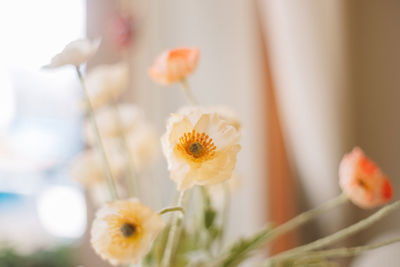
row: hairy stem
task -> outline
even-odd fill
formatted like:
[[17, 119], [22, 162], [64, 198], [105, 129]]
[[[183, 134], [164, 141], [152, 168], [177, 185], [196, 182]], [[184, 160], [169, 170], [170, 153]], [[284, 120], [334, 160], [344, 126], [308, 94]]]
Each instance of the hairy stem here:
[[315, 250], [326, 246], [339, 241], [357, 233], [365, 229], [378, 221], [392, 212], [400, 208], [400, 200], [397, 201], [383, 207], [368, 217], [356, 223], [333, 234], [310, 243], [293, 249], [268, 259], [267, 263], [268, 262], [275, 261], [273, 262], [279, 261], [296, 256], [303, 253], [305, 251]]
[[241, 246], [241, 251], [236, 251], [235, 255], [231, 255], [229, 254], [223, 258], [220, 262], [223, 262], [224, 266], [228, 266], [232, 265], [237, 264], [244, 255], [262, 246], [268, 241], [270, 241], [281, 235], [286, 233], [304, 224], [322, 213], [340, 205], [348, 201], [348, 199], [343, 193], [337, 197], [329, 201], [318, 207], [308, 211], [302, 213], [290, 220], [274, 228], [267, 227], [263, 229], [254, 235], [251, 239], [247, 240], [245, 244]]
[[[173, 217], [171, 228], [168, 235], [166, 247], [164, 251], [164, 254], [161, 263], [161, 267], [169, 267], [171, 263], [172, 254], [173, 254], [175, 247], [176, 241], [178, 234], [178, 226], [181, 225], [181, 221], [183, 220], [183, 215], [179, 214], [178, 214]], [[177, 203], [177, 206], [182, 206], [185, 194], [185, 191], [181, 191], [179, 195]]]
[[[300, 262], [304, 260], [320, 259], [322, 258], [326, 259], [327, 258], [350, 257], [353, 256], [375, 249], [389, 245], [393, 244], [394, 243], [400, 242], [400, 238], [396, 238], [394, 239], [388, 240], [380, 243], [362, 246], [353, 247], [347, 248], [341, 248], [319, 251], [312, 252], [306, 253], [308, 254], [303, 257], [301, 255], [299, 260]], [[296, 262], [297, 264], [297, 259]]]
[[184, 211], [183, 207], [179, 206], [175, 206], [173, 207], [169, 207], [165, 208], [158, 212], [161, 215], [171, 212], [179, 211], [183, 216], [185, 212]]

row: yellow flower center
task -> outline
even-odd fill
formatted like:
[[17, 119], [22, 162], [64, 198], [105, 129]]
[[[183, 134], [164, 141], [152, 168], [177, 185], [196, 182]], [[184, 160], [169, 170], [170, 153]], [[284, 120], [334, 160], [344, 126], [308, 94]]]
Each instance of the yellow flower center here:
[[120, 230], [123, 236], [127, 238], [131, 236], [135, 233], [135, 229], [136, 229], [135, 225], [129, 223], [125, 223], [121, 226]]
[[192, 132], [188, 132], [179, 138], [179, 142], [177, 145], [177, 149], [183, 153], [186, 157], [192, 161], [197, 162], [202, 162], [213, 158], [215, 154], [216, 147], [213, 142], [213, 139], [209, 137], [206, 133], [197, 133], [194, 129]]

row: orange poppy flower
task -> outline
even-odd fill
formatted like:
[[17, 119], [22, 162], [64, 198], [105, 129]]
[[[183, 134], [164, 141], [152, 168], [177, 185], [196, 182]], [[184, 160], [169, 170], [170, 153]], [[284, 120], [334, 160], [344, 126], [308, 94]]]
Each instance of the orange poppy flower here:
[[345, 155], [340, 164], [339, 171], [339, 180], [340, 186], [345, 194], [346, 194], [353, 203], [362, 208], [372, 208], [386, 203], [392, 198], [392, 187], [389, 180], [381, 171], [377, 165], [366, 156], [360, 148], [356, 147], [350, 153]]
[[198, 61], [199, 57], [199, 48], [178, 48], [177, 49], [169, 50], [162, 53], [155, 61], [153, 65], [149, 70], [149, 74], [152, 79], [157, 82], [163, 85], [168, 85], [179, 81], [183, 79], [193, 72], [197, 66]]

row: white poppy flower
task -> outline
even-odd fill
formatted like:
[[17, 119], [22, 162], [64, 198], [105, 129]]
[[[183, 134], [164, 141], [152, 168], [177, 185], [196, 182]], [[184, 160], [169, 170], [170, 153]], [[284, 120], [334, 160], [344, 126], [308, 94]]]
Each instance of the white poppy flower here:
[[231, 177], [236, 164], [236, 156], [241, 147], [238, 143], [240, 136], [239, 131], [216, 113], [204, 113], [200, 108], [187, 114], [183, 113], [172, 114], [167, 123], [167, 131], [162, 138], [162, 143], [163, 151], [167, 159], [171, 178], [177, 183], [178, 190], [184, 190], [194, 185], [206, 185], [215, 184], [226, 180]]

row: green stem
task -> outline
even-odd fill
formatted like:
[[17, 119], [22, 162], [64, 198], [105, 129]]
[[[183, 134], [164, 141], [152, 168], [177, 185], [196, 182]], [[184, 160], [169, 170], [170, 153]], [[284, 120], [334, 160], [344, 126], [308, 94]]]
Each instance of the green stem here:
[[129, 187], [130, 195], [132, 196], [136, 196], [138, 195], [138, 191], [137, 174], [134, 166], [134, 162], [129, 148], [129, 144], [124, 130], [123, 123], [121, 119], [121, 114], [118, 107], [114, 101], [112, 105], [113, 106], [115, 115], [115, 118], [122, 143], [123, 148], [127, 158], [128, 171], [131, 179], [128, 179], [129, 183]]
[[[176, 240], [179, 232], [178, 229], [179, 224], [180, 226], [180, 222], [183, 218], [183, 215], [179, 214], [177, 214], [177, 215], [173, 217], [171, 228], [168, 235], [166, 247], [164, 251], [164, 254], [161, 263], [161, 267], [169, 267], [171, 263], [172, 254], [173, 254], [175, 247]], [[185, 191], [181, 191], [178, 198], [177, 205], [178, 206], [183, 206], [184, 197], [185, 195]]]
[[102, 141], [98, 126], [95, 119], [94, 109], [91, 103], [89, 94], [85, 85], [83, 77], [78, 65], [76, 67], [76, 72], [78, 76], [82, 89], [83, 89], [89, 113], [89, 116], [91, 119], [95, 134], [97, 142], [98, 147], [101, 153], [103, 164], [104, 169], [108, 186], [112, 200], [118, 199], [118, 195], [115, 183], [113, 182], [115, 181], [112, 174], [110, 164], [107, 158], [103, 142]]
[[187, 99], [191, 105], [198, 105], [198, 101], [197, 100], [193, 94], [191, 89], [186, 79], [187, 78], [183, 78], [180, 82], [181, 85]]
[[315, 250], [324, 247], [328, 245], [346, 238], [361, 231], [378, 221], [400, 207], [400, 200], [383, 207], [368, 217], [356, 223], [333, 234], [310, 243], [306, 245], [301, 246], [288, 251], [277, 255], [267, 260], [267, 262], [274, 261], [279, 261], [296, 256], [306, 251]]
[[269, 240], [273, 239], [298, 227], [302, 225], [318, 215], [324, 212], [340, 205], [348, 201], [346, 194], [342, 194], [337, 197], [333, 199], [314, 209], [304, 212], [290, 220], [278, 226], [269, 233]]
[[175, 207], [171, 207], [165, 208], [158, 212], [161, 215], [171, 212], [179, 211], [183, 216], [185, 213], [183, 207], [179, 206], [173, 206]]
[[[382, 247], [393, 244], [394, 243], [400, 242], [400, 238], [397, 238], [389, 240], [376, 244], [361, 246], [346, 248], [340, 248], [321, 251], [309, 252], [303, 257], [300, 256], [299, 262], [300, 260], [300, 262], [304, 260], [306, 261], [316, 259], [326, 258], [349, 257], [354, 256], [362, 253], [367, 251]], [[297, 259], [296, 262], [297, 264]]]
[[228, 219], [230, 211], [231, 198], [231, 194], [228, 182], [224, 182], [223, 186], [224, 190], [224, 202], [222, 218], [221, 226], [221, 232], [219, 240], [218, 247], [219, 251], [221, 251], [224, 243], [225, 237], [225, 227], [228, 223]]
[[246, 254], [253, 250], [258, 248], [265, 244], [266, 241], [270, 241], [281, 235], [286, 233], [302, 225], [324, 212], [342, 204], [348, 201], [348, 199], [343, 193], [337, 197], [329, 201], [318, 207], [308, 211], [302, 213], [290, 220], [276, 227], [271, 230], [269, 226], [263, 229], [256, 234], [243, 245], [241, 251], [235, 253], [235, 255], [228, 255], [223, 258], [220, 262], [224, 262], [224, 266], [229, 266], [235, 263], [242, 258]]

